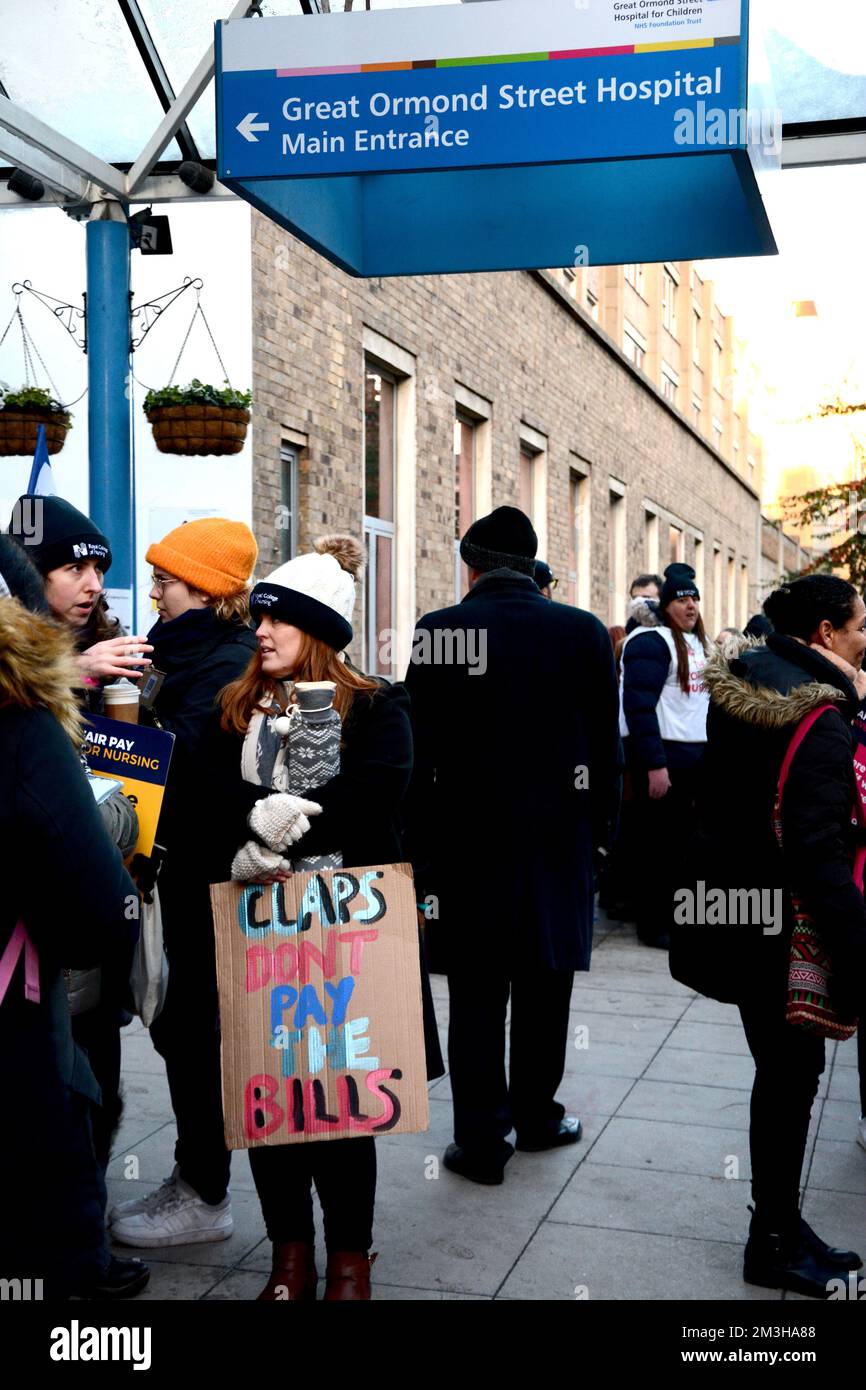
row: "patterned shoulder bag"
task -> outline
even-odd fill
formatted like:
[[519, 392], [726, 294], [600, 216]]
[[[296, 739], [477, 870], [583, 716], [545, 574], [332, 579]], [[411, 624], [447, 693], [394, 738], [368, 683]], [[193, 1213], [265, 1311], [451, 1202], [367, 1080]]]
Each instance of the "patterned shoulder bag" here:
[[[848, 1040], [856, 1034], [857, 1022], [842, 1021], [832, 1002], [833, 966], [831, 956], [823, 944], [820, 932], [800, 899], [792, 892], [791, 896], [794, 918], [794, 925], [791, 942], [786, 1009], [786, 1021], [827, 1039], [841, 1041]], [[773, 814], [774, 829], [780, 850], [782, 846], [782, 803], [783, 793], [793, 759], [807, 733], [822, 714], [837, 707], [828, 702], [811, 711], [799, 724], [787, 750], [780, 772]], [[862, 891], [866, 847], [857, 848], [853, 870], [855, 881]], [[857, 819], [862, 827], [865, 818], [859, 794], [856, 800]]]

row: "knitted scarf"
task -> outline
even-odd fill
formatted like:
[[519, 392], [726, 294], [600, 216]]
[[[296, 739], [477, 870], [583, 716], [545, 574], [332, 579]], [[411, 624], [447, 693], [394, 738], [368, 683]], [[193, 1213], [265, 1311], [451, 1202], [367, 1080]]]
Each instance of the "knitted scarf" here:
[[[309, 794], [314, 799], [314, 791], [337, 775], [340, 770], [341, 719], [333, 706], [334, 685], [330, 682], [285, 682], [288, 713], [284, 715], [275, 701], [271, 713], [256, 712], [252, 715], [241, 753], [241, 770], [244, 780], [280, 792], [303, 796]], [[292, 857], [292, 870], [300, 872], [342, 867], [342, 855], [337, 851], [326, 855]]]

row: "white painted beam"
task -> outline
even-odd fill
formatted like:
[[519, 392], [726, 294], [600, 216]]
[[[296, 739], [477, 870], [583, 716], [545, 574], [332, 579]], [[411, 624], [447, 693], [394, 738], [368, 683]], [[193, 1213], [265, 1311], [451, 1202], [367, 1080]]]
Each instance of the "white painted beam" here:
[[[222, 205], [229, 200], [238, 200], [236, 195], [217, 181], [210, 193], [200, 194], [188, 189], [175, 175], [159, 175], [145, 179], [131, 203], [144, 205], [198, 202], [218, 202]], [[0, 182], [0, 210], [7, 207], [26, 207], [36, 208], [54, 207], [58, 204], [46, 198], [37, 203], [30, 202], [10, 192], [5, 182]], [[95, 200], [99, 200], [98, 191], [90, 185], [90, 196]], [[66, 199], [71, 203], [81, 201], [76, 197]]]
[[126, 175], [36, 118], [8, 98], [0, 95], [0, 128], [19, 138], [38, 151], [59, 162], [82, 177], [96, 184], [99, 189], [118, 198], [126, 198]]
[[83, 198], [89, 186], [89, 182], [60, 162], [40, 152], [19, 137], [11, 134], [7, 131], [0, 131], [0, 162], [6, 162], [10, 165], [25, 170], [67, 198], [77, 201]]

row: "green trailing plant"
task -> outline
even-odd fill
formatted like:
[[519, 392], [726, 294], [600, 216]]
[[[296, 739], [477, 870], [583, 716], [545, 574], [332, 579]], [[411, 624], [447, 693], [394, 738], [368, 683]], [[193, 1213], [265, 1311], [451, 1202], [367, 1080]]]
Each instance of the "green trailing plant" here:
[[236, 391], [227, 384], [224, 389], [193, 379], [188, 386], [168, 386], [148, 391], [143, 407], [146, 412], [159, 407], [189, 405], [207, 405], [240, 409], [249, 409], [252, 401], [251, 391]]
[[69, 417], [69, 413], [66, 407], [50, 395], [46, 389], [37, 387], [26, 387], [16, 391], [12, 391], [0, 386], [0, 409], [19, 411], [41, 411]]

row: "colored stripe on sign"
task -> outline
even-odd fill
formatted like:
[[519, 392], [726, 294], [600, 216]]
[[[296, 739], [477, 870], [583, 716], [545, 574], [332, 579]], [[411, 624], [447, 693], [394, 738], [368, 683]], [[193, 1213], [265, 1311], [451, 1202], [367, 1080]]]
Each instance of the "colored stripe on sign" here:
[[436, 60], [436, 68], [447, 68], [465, 66], [481, 66], [525, 62], [547, 61], [551, 55], [546, 52], [535, 52], [531, 53], [492, 55], [486, 56], [442, 59]]
[[277, 69], [275, 75], [279, 78], [353, 73], [357, 73], [362, 70], [360, 65], [345, 65], [291, 69]]
[[689, 49], [701, 49], [714, 47], [718, 41], [713, 39], [700, 39], [702, 40], [679, 41], [667, 43], [636, 45], [634, 49], [635, 53], [646, 53], [670, 51]]
[[554, 51], [548, 56], [552, 59], [571, 59], [583, 57], [593, 57], [623, 55], [631, 54], [635, 51], [634, 45], [605, 47], [585, 49]]
[[667, 43], [616, 46], [457, 58], [398, 61], [384, 63], [276, 70], [276, 77], [296, 77], [350, 73], [365, 73], [504, 64], [526, 62], [542, 62], [589, 57], [617, 56], [700, 49], [740, 44], [737, 36], [723, 38], [687, 40], [683, 39]]

